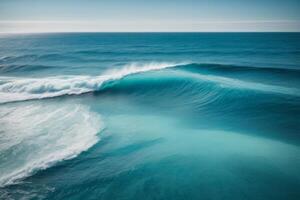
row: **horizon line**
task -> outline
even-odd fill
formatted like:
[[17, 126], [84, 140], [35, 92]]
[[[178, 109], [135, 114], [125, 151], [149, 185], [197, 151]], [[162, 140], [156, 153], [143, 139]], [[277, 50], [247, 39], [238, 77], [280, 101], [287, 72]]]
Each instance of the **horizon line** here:
[[48, 34], [67, 33], [300, 33], [300, 31], [287, 31], [283, 30], [271, 31], [261, 31], [257, 30], [259, 31], [52, 31], [47, 31], [27, 32], [0, 32], [0, 34]]

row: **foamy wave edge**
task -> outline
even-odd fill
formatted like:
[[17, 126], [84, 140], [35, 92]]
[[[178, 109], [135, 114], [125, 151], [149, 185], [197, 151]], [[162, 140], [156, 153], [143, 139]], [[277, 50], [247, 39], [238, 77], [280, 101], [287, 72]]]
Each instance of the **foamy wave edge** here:
[[[4, 163], [0, 164], [3, 170], [0, 174], [0, 187], [5, 187], [9, 185], [18, 184], [24, 179], [33, 175], [38, 171], [46, 169], [62, 161], [72, 159], [76, 157], [83, 152], [86, 151], [99, 141], [98, 133], [104, 129], [104, 125], [101, 118], [98, 114], [91, 112], [86, 106], [80, 105], [64, 105], [60, 107], [54, 106], [48, 106], [45, 111], [45, 105], [35, 106], [31, 105], [11, 109], [7, 111], [7, 115], [1, 118], [0, 122], [10, 121], [13, 117], [15, 120], [14, 126], [6, 130], [8, 137], [6, 140], [8, 144], [1, 147], [1, 153], [12, 152], [19, 152], [12, 156], [8, 156], [8, 160]], [[24, 155], [27, 157], [25, 163], [23, 160], [24, 156], [22, 153], [26, 152], [26, 147], [34, 148], [34, 152]], [[12, 162], [14, 165], [9, 167]]]

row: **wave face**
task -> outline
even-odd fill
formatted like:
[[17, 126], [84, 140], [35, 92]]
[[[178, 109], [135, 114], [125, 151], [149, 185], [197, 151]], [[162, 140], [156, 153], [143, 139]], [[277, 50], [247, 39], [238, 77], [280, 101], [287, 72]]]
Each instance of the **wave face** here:
[[24, 106], [14, 106], [7, 108], [1, 108], [0, 115], [0, 187], [12, 184], [27, 177], [40, 170], [45, 169], [60, 161], [70, 159], [75, 157], [82, 152], [87, 150], [99, 140], [97, 134], [103, 127], [101, 120], [97, 115], [89, 111], [86, 107], [79, 105], [60, 105], [59, 107], [55, 105], [28, 105]]

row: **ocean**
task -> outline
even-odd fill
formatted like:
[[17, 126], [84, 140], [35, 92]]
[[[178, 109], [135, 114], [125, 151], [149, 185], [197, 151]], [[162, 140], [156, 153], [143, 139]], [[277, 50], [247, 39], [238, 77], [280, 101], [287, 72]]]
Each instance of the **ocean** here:
[[300, 199], [300, 33], [42, 33], [38, 34], [0, 34], [0, 199], [55, 199], [77, 200], [84, 199], [125, 200], [180, 199], [231, 200]]

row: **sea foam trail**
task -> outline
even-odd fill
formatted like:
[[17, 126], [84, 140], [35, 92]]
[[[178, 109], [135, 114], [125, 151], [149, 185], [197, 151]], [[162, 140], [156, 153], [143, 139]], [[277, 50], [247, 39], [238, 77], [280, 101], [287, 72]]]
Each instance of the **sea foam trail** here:
[[29, 105], [2, 107], [0, 113], [0, 187], [16, 183], [21, 180], [35, 173], [36, 171], [47, 168], [60, 161], [73, 158], [82, 152], [88, 149], [96, 143], [99, 139], [97, 135], [103, 126], [100, 118], [97, 114], [93, 113], [87, 108], [81, 105]]
[[34, 99], [40, 99], [53, 97], [65, 95], [80, 94], [99, 90], [105, 82], [120, 79], [131, 74], [134, 74], [143, 72], [163, 69], [169, 67], [173, 67], [177, 64], [165, 63], [149, 63], [151, 64], [142, 65], [132, 64], [125, 67], [121, 69], [115, 69], [108, 71], [102, 75], [98, 76], [61, 76], [38, 78], [29, 78], [7, 77], [0, 77], [0, 103], [3, 103], [19, 101]]

